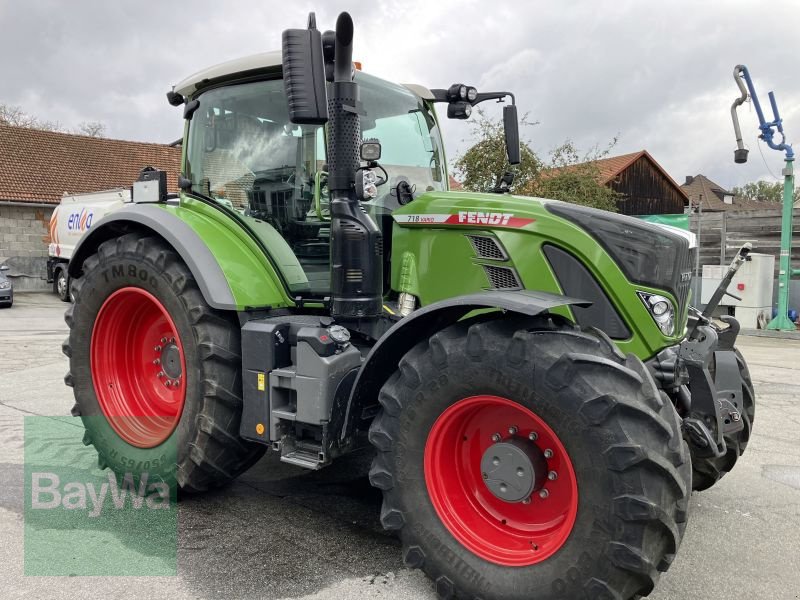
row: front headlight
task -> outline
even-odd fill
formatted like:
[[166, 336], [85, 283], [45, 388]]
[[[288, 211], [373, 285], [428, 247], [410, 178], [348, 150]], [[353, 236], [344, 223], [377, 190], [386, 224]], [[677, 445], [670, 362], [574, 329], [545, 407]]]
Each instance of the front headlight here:
[[11, 288], [12, 285], [10, 281], [2, 281], [4, 282], [0, 282], [0, 289], [7, 289]]
[[638, 294], [658, 326], [664, 335], [673, 336], [675, 327], [675, 311], [671, 301], [667, 298], [660, 295], [643, 292], [638, 292]]

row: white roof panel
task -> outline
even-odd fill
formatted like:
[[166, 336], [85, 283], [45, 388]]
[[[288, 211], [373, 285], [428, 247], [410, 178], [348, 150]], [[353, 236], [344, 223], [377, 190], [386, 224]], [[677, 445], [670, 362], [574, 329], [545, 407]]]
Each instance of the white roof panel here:
[[[182, 80], [173, 87], [174, 91], [186, 97], [190, 96], [197, 90], [200, 83], [225, 77], [230, 75], [252, 71], [263, 70], [281, 65], [281, 50], [256, 54], [224, 62], [204, 69]], [[404, 84], [405, 87], [422, 98], [431, 101], [434, 97], [429, 89], [423, 86], [415, 84]]]
[[184, 96], [189, 96], [197, 90], [198, 84], [204, 81], [218, 79], [232, 74], [269, 68], [281, 65], [281, 51], [273, 51], [248, 56], [221, 63], [204, 69], [184, 79], [173, 87], [176, 92]]

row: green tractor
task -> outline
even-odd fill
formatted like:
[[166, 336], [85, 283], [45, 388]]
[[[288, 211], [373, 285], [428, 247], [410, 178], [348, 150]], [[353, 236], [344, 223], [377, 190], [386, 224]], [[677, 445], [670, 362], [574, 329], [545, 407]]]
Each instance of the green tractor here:
[[282, 50], [214, 66], [179, 83], [167, 97], [184, 111], [185, 127], [180, 194], [167, 194], [165, 173], [145, 169], [133, 187], [132, 202], [96, 224], [75, 251], [69, 270], [76, 302], [68, 311], [70, 371], [66, 379], [101, 467], [168, 480], [187, 492], [201, 492], [230, 482], [271, 449], [285, 462], [311, 470], [326, 467], [345, 454], [373, 445], [376, 454], [368, 478], [383, 494], [381, 524], [400, 533], [405, 564], [425, 570], [442, 598], [632, 598], [648, 594], [675, 557], [686, 527], [690, 491], [708, 487], [733, 466], [749, 438], [755, 402], [745, 362], [734, 347], [738, 324], [721, 325], [689, 308], [692, 237], [627, 217], [550, 200], [507, 194], [511, 173], [499, 179], [497, 193], [451, 192], [434, 103], [446, 103], [449, 118], [465, 118], [480, 101], [509, 99], [504, 112], [509, 163], [519, 162], [519, 139], [514, 96], [455, 85], [441, 89], [397, 85], [360, 72], [352, 61], [353, 20], [343, 12], [334, 31], [318, 32], [312, 14], [308, 28], [284, 31]]

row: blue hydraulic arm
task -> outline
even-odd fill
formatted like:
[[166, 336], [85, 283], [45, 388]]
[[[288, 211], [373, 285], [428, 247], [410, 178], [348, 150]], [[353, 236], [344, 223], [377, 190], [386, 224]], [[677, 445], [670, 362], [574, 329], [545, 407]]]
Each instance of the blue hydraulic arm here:
[[[786, 160], [793, 160], [794, 154], [791, 144], [786, 143], [782, 120], [779, 114], [774, 94], [771, 90], [768, 94], [774, 117], [773, 121], [766, 120], [747, 67], [743, 65], [737, 65], [734, 70], [734, 78], [742, 95], [734, 101], [731, 107], [731, 111], [738, 149], [735, 153], [735, 162], [744, 163], [747, 159], [747, 151], [744, 147], [736, 109], [747, 100], [749, 94], [759, 120], [760, 137], [772, 149], [785, 152]], [[781, 137], [780, 143], [775, 144], [774, 137], [777, 130]]]
[[[769, 91], [769, 98], [774, 120], [766, 121], [747, 67], [743, 65], [737, 65], [734, 69], [734, 78], [741, 93], [740, 97], [736, 98], [731, 107], [731, 112], [737, 144], [734, 157], [736, 163], [746, 163], [748, 151], [744, 146], [736, 109], [747, 101], [749, 95], [758, 116], [760, 133], [759, 137], [772, 149], [784, 152], [785, 157], [782, 218], [781, 248], [779, 260], [778, 295], [778, 304], [776, 317], [768, 324], [767, 329], [790, 331], [796, 331], [794, 323], [788, 318], [789, 302], [789, 290], [791, 277], [800, 275], [800, 269], [791, 269], [791, 258], [794, 187], [793, 165], [794, 153], [791, 145], [786, 142], [786, 138], [773, 91]], [[777, 132], [781, 137], [780, 143], [776, 143], [774, 138]]]

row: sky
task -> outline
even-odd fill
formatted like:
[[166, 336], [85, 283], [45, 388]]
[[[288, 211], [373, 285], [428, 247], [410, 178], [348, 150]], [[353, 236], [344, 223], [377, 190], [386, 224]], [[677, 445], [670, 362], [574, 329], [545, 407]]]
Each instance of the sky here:
[[[164, 94], [182, 78], [215, 63], [279, 48], [282, 29], [305, 26], [308, 12], [316, 10], [319, 29], [333, 28], [338, 11], [349, 10], [355, 22], [354, 56], [367, 72], [393, 81], [441, 88], [460, 81], [484, 91], [514, 91], [520, 112], [539, 124], [523, 128], [523, 136], [542, 157], [568, 138], [585, 152], [619, 138], [612, 155], [646, 149], [681, 184], [686, 175], [705, 174], [725, 188], [754, 180], [780, 177], [783, 155], [757, 142], [757, 116], [748, 103], [739, 116], [751, 161], [735, 166], [730, 104], [738, 94], [732, 75], [735, 64], [746, 63], [767, 111], [767, 92], [774, 89], [790, 142], [800, 140], [800, 53], [795, 49], [800, 28], [800, 5], [790, 0], [707, 0], [703, 1], [563, 0], [514, 2], [501, 0], [349, 1], [220, 1], [0, 0], [0, 103], [17, 105], [30, 114], [73, 128], [85, 120], [105, 123], [107, 137], [167, 143], [182, 136], [181, 111], [168, 105]], [[442, 127], [451, 161], [474, 142], [468, 123], [444, 120]], [[502, 114], [497, 106], [488, 107], [490, 117]]]

